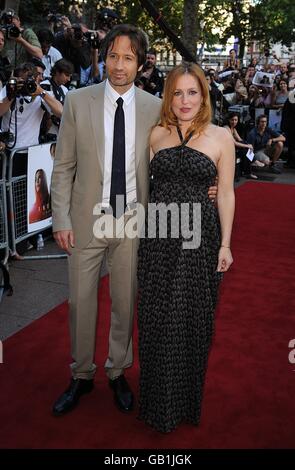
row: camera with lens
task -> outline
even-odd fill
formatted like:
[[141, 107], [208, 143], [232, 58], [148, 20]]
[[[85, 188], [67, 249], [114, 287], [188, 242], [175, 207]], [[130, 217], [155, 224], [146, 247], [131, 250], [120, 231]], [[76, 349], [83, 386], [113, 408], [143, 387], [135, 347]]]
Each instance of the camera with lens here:
[[84, 35], [83, 34], [82, 30], [80, 25], [76, 24], [73, 24], [72, 26], [73, 34], [73, 38], [76, 40], [82, 40]]
[[48, 22], [56, 24], [58, 23], [62, 23], [62, 15], [57, 13], [49, 13], [47, 16], [47, 18]]
[[13, 142], [14, 142], [14, 134], [9, 131], [3, 131], [1, 132], [0, 133], [0, 141], [6, 144], [7, 145]]
[[21, 32], [19, 28], [13, 24], [14, 12], [12, 11], [6, 11], [8, 12], [3, 12], [0, 19], [1, 23], [1, 28], [3, 31], [7, 39], [12, 38], [17, 38], [20, 36]]
[[59, 32], [57, 31], [63, 30], [63, 15], [61, 14], [50, 11], [47, 14], [47, 19], [48, 23], [52, 25], [53, 27], [54, 32]]
[[7, 83], [6, 86], [6, 91], [7, 97], [10, 101], [11, 100], [15, 98], [17, 94], [17, 79], [15, 78], [10, 78]]
[[88, 43], [92, 49], [99, 49], [101, 42], [101, 41], [96, 31], [90, 31], [84, 33], [84, 37], [87, 39]]
[[60, 126], [61, 119], [55, 116], [56, 115], [51, 115], [51, 119], [52, 123], [58, 127]]
[[108, 8], [104, 8], [99, 11], [98, 12], [96, 18], [96, 29], [101, 29], [105, 31], [109, 31], [117, 24], [118, 24], [120, 18], [118, 14], [114, 11]]
[[14, 134], [8, 130], [9, 131], [1, 131], [0, 134], [0, 141], [4, 143], [4, 144], [8, 146], [12, 143], [14, 142]]
[[22, 84], [21, 88], [18, 91], [21, 96], [26, 96], [31, 95], [35, 93], [37, 89], [37, 85], [33, 77], [28, 77]]
[[17, 96], [26, 96], [31, 95], [35, 93], [37, 89], [37, 85], [35, 81], [32, 77], [28, 77], [26, 80], [22, 81], [18, 80], [19, 79], [13, 78], [9, 79], [6, 85], [6, 93], [9, 100], [13, 99]]
[[69, 91], [77, 89], [79, 86], [79, 74], [75, 73], [73, 73], [72, 76], [70, 83], [67, 86]]
[[53, 142], [56, 142], [57, 136], [56, 134], [48, 133], [47, 134], [39, 136], [39, 143], [42, 144]]
[[1, 30], [4, 32], [6, 39], [14, 38], [18, 38], [21, 34], [21, 30], [14, 25], [12, 24], [10, 25], [3, 25], [1, 26]]

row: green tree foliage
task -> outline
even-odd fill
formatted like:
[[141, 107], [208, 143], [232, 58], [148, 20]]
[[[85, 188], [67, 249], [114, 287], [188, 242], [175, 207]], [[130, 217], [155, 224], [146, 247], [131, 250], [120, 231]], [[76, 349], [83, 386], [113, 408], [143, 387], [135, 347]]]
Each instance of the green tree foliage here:
[[229, 37], [233, 36], [239, 39], [240, 49], [240, 56], [243, 56], [245, 45], [252, 40], [256, 40], [261, 42], [265, 45], [271, 43], [282, 42], [283, 45], [289, 46], [295, 39], [294, 24], [295, 26], [295, 15], [294, 0], [235, 0], [230, 2], [226, 1], [218, 1], [221, 8], [231, 14], [232, 20], [224, 30], [221, 38], [221, 42], [226, 43]]
[[[270, 42], [282, 41], [283, 44], [288, 45], [295, 40], [295, 15], [294, 0], [152, 0], [154, 5], [163, 16], [169, 25], [178, 36], [182, 37], [191, 51], [196, 51], [196, 46], [205, 43], [209, 49], [218, 43], [226, 43], [231, 36], [239, 38], [240, 50], [241, 55], [246, 44], [253, 39], [261, 41], [266, 45]], [[150, 43], [158, 49], [173, 50], [172, 46], [168, 39], [142, 6], [139, 0], [113, 0], [111, 4], [113, 9], [120, 15], [122, 21], [138, 25], [146, 31], [150, 39]], [[19, 10], [22, 22], [36, 26], [46, 26], [46, 14], [50, 9], [66, 15], [73, 1], [69, 0], [21, 0]], [[88, 0], [84, 13], [83, 19], [91, 28], [94, 24], [97, 3], [100, 8], [106, 7], [111, 3], [106, 0], [99, 1], [95, 0]]]
[[257, 39], [267, 44], [270, 42], [276, 43], [281, 41], [283, 45], [290, 46], [291, 42], [295, 42], [295, 7], [294, 0], [261, 0], [253, 9], [253, 17], [252, 15], [253, 22], [251, 25], [251, 34], [253, 39]]

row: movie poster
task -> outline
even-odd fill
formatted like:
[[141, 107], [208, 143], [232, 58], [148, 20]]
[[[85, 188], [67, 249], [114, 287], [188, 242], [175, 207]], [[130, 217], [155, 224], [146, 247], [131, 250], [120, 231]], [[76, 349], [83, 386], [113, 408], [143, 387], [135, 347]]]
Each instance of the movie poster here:
[[45, 144], [28, 148], [28, 162], [27, 185], [27, 211], [28, 233], [44, 229], [51, 226], [52, 222], [50, 191], [51, 177], [53, 166], [54, 148], [55, 144]]

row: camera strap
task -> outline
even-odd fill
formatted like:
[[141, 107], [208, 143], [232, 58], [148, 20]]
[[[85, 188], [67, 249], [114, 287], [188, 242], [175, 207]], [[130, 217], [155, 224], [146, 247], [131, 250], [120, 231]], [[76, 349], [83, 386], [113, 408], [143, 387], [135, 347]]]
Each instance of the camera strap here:
[[[14, 98], [10, 106], [10, 108], [11, 114], [15, 108], [16, 104], [16, 98]], [[11, 121], [11, 118], [10, 119]]]
[[6, 146], [8, 150], [12, 150], [14, 147], [16, 143], [17, 135], [17, 111], [16, 102], [16, 98], [15, 98], [12, 103], [10, 107], [10, 117], [9, 122], [8, 131], [11, 132], [11, 124], [13, 112], [15, 112], [15, 123], [14, 136], [14, 140], [12, 144], [10, 145], [7, 144]]
[[62, 87], [57, 85], [51, 77], [50, 81], [52, 88], [53, 93], [56, 99], [62, 104], [64, 104], [65, 96], [64, 92], [62, 88]]

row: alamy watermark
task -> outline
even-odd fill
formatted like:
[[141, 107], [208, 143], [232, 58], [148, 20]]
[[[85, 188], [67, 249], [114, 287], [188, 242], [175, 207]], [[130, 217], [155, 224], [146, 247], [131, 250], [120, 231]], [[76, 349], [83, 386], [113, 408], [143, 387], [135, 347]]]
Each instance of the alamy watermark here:
[[[183, 249], [194, 249], [199, 248], [201, 241], [201, 203], [172, 203], [168, 204], [160, 203], [149, 203], [147, 208], [139, 203], [128, 205], [124, 214], [124, 200], [121, 196], [117, 196], [117, 213], [122, 214], [121, 217], [115, 218], [111, 207], [103, 207], [102, 204], [97, 204], [93, 210], [93, 215], [99, 216], [95, 222], [93, 228], [93, 233], [96, 238], [128, 238], [132, 239], [137, 238], [182, 238]], [[126, 220], [125, 216], [128, 216]]]

